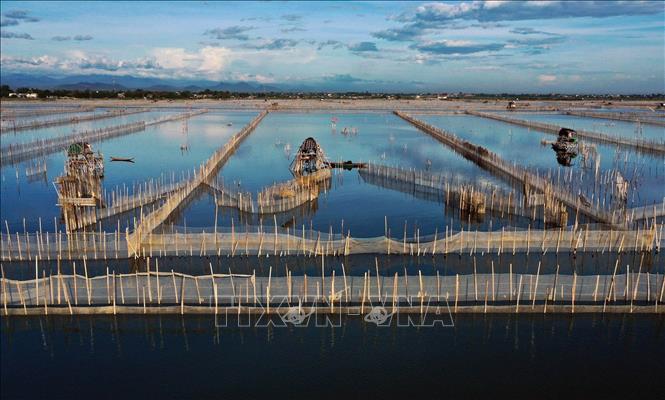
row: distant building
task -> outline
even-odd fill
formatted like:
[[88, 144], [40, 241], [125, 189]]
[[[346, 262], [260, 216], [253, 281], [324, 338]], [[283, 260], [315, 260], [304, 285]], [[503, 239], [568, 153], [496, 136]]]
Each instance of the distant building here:
[[32, 99], [36, 99], [38, 98], [38, 94], [36, 93], [15, 93], [13, 92], [8, 94], [9, 97], [23, 98]]
[[125, 98], [125, 94], [124, 92], [120, 92], [117, 94], [117, 98], [123, 99]]

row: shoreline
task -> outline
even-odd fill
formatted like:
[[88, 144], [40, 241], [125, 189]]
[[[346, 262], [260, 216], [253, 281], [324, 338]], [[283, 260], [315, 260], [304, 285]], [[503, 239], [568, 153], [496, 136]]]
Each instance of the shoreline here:
[[[391, 111], [396, 109], [409, 110], [453, 112], [457, 111], [461, 112], [467, 109], [505, 111], [507, 104], [507, 100], [484, 100], [480, 99], [466, 100], [443, 100], [431, 99], [409, 100], [361, 99], [277, 99], [251, 99], [213, 100], [208, 99], [192, 100], [134, 100], [64, 99], [50, 100], [46, 99], [30, 100], [22, 100], [2, 99], [2, 106], [12, 105], [7, 108], [52, 105], [79, 105], [87, 107], [120, 108], [146, 107], [167, 109], [172, 108], [190, 107], [229, 110], [255, 110], [269, 108], [276, 110], [300, 110], [323, 111], [331, 110], [336, 112], [345, 110], [356, 111]], [[515, 112], [528, 111], [558, 111], [569, 108], [591, 108], [596, 109], [611, 108], [634, 108], [648, 110], [654, 110], [658, 102], [650, 100], [636, 100], [608, 104], [605, 100], [534, 100], [534, 101], [519, 101]]]

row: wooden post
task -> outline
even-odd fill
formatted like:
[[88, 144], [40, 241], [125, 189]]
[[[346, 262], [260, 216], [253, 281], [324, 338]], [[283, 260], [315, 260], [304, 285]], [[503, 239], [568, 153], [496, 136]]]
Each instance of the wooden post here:
[[456, 277], [455, 298], [454, 310], [456, 314], [457, 312], [458, 301], [459, 293], [459, 275], [457, 272]]
[[522, 284], [523, 276], [524, 275], [520, 274], [520, 278], [519, 280], [517, 296], [516, 301], [516, 307], [515, 312], [518, 313], [519, 311], [519, 305], [522, 288]]
[[488, 296], [489, 284], [489, 282], [486, 278], [485, 292], [484, 310], [485, 315], [487, 311]]
[[364, 314], [364, 307], [366, 295], [367, 279], [367, 272], [364, 273], [363, 282], [363, 289], [361, 301], [361, 314]]
[[474, 256], [473, 264], [474, 288], [474, 298], [477, 303], [478, 300], [478, 291], [477, 272], [476, 263], [476, 259]]
[[39, 306], [39, 283], [38, 264], [38, 257], [36, 257], [35, 260], [35, 280], [36, 300], [36, 306]]
[[509, 266], [509, 301], [512, 301], [513, 286], [512, 267], [512, 263], [510, 263]]
[[74, 295], [74, 301], [75, 305], [78, 305], [78, 298], [77, 283], [76, 264], [77, 263], [73, 262], [73, 275]]
[[[574, 313], [575, 307], [575, 301], [576, 287], [577, 275], [575, 271], [573, 271], [573, 285], [571, 291], [571, 313]], [[562, 296], [563, 298], [563, 293]]]
[[172, 268], [171, 272], [173, 284], [175, 301], [176, 305], [179, 302], [178, 297], [178, 295], [176, 283], [174, 270]]
[[345, 297], [345, 301], [348, 305], [349, 297], [348, 299], [349, 294], [349, 290], [347, 284], [347, 276], [346, 278], [344, 263], [341, 263], [342, 270], [343, 274], [344, 286]]
[[271, 282], [272, 266], [270, 266], [269, 271], [269, 275], [268, 284], [266, 290], [266, 297], [267, 313], [270, 314], [270, 298]]
[[532, 310], [535, 306], [535, 305], [537, 294], [538, 285], [540, 268], [541, 266], [541, 261], [539, 261], [537, 269], [537, 273], [534, 288], [534, 290], [532, 294]]
[[5, 316], [9, 315], [8, 314], [7, 305], [8, 298], [7, 300], [8, 295], [7, 290], [7, 285], [5, 277], [4, 268], [0, 262], [0, 269], [2, 281], [3, 304], [3, 308], [5, 312]]

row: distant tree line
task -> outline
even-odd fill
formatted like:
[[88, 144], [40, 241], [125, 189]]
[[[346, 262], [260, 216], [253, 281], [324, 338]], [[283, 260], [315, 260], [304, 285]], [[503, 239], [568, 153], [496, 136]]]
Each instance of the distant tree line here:
[[519, 94], [503, 93], [499, 94], [483, 93], [381, 93], [365, 92], [241, 92], [219, 91], [207, 89], [199, 91], [191, 91], [187, 90], [177, 91], [136, 89], [120, 91], [116, 90], [66, 89], [40, 89], [24, 87], [13, 90], [7, 85], [0, 85], [1, 98], [7, 98], [12, 93], [37, 93], [40, 99], [57, 98], [100, 99], [123, 99], [174, 100], [197, 99], [216, 99], [220, 100], [253, 98], [266, 100], [273, 99], [295, 98], [306, 99], [457, 99], [494, 100], [588, 100], [664, 100], [665, 94], [660, 93], [646, 94], [611, 95], [607, 94], [531, 94], [527, 93]]

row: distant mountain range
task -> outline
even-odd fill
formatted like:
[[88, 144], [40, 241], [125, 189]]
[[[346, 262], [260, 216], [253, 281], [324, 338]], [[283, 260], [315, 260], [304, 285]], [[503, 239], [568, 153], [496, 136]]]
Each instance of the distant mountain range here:
[[91, 90], [120, 91], [134, 89], [138, 89], [158, 91], [202, 91], [206, 89], [221, 91], [258, 93], [263, 92], [295, 90], [281, 85], [267, 85], [257, 82], [248, 81], [228, 82], [223, 82], [204, 80], [199, 80], [147, 78], [128, 76], [98, 75], [77, 75], [62, 77], [53, 77], [38, 75], [9, 73], [0, 75], [0, 82], [4, 85], [8, 85], [14, 89], [22, 87], [41, 89], [84, 90]]

